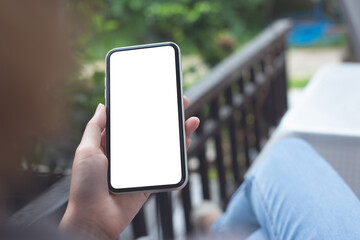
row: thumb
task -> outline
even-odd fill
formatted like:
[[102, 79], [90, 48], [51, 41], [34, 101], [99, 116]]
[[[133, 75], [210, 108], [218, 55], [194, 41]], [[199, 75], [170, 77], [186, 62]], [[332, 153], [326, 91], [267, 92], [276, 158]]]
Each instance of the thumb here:
[[102, 133], [106, 126], [106, 108], [103, 104], [99, 104], [94, 115], [90, 121], [88, 123], [83, 134], [83, 136], [80, 145], [87, 146], [91, 146], [100, 147], [101, 141], [101, 133]]

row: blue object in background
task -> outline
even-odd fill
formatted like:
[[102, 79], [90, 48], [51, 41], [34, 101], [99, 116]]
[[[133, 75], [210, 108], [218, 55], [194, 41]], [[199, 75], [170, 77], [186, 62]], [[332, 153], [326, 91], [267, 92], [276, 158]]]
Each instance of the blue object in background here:
[[326, 45], [330, 45], [339, 42], [341, 39], [341, 34], [331, 33], [331, 29], [335, 27], [335, 23], [329, 16], [324, 13], [323, 8], [323, 1], [319, 1], [321, 2], [314, 3], [314, 7], [311, 11], [307, 11], [296, 13], [289, 17], [295, 20], [294, 26], [288, 37], [288, 42], [290, 46], [311, 46], [317, 44]]
[[322, 41], [326, 36], [329, 30], [333, 25], [332, 23], [324, 21], [297, 21], [299, 22], [295, 22], [295, 24], [292, 30], [289, 35], [288, 39], [288, 43], [291, 45], [298, 46], [308, 46], [313, 45]]

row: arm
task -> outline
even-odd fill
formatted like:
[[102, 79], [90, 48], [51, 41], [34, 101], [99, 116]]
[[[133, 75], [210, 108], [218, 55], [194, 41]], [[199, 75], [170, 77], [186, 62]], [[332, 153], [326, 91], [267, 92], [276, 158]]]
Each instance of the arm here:
[[[67, 231], [71, 231], [82, 235], [89, 239], [115, 239], [132, 220], [150, 195], [146, 193], [136, 193], [116, 195], [108, 191], [107, 177], [108, 161], [105, 152], [105, 146], [106, 134], [105, 130], [106, 122], [106, 109], [104, 105], [100, 104], [85, 130], [81, 142], [76, 151], [72, 171], [69, 201], [66, 211], [60, 223], [59, 228]], [[185, 123], [186, 138], [187, 149], [191, 141], [189, 135], [195, 131], [199, 124], [199, 119], [195, 117], [191, 117]], [[184, 97], [184, 106], [186, 107], [189, 103], [188, 99]]]

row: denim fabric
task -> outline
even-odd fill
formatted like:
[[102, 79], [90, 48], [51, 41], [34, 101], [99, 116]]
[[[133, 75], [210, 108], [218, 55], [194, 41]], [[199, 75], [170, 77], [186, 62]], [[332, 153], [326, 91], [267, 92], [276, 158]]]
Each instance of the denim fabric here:
[[212, 225], [212, 233], [216, 236], [224, 236], [224, 234], [241, 239], [302, 239], [360, 239], [360, 202], [348, 186], [329, 164], [312, 149], [306, 142], [296, 139], [285, 139], [278, 142], [259, 166], [250, 174], [233, 196], [224, 214]]

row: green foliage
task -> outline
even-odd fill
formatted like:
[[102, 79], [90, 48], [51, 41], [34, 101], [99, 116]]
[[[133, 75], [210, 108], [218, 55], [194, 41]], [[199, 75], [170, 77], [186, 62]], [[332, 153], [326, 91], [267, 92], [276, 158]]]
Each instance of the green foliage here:
[[[73, 26], [74, 34], [77, 34], [77, 46], [79, 50], [77, 54], [81, 64], [85, 66], [91, 66], [99, 60], [104, 61], [105, 55], [110, 49], [123, 46], [165, 41], [172, 41], [177, 43], [181, 48], [183, 55], [199, 55], [210, 68], [224, 58], [249, 39], [264, 26], [263, 8], [265, 0], [229, 0], [225, 2], [220, 0], [176, 0], [172, 1], [158, 0], [149, 1], [135, 0], [95, 0], [91, 1], [81, 0], [75, 2], [69, 2], [69, 9], [78, 16], [78, 23]], [[74, 129], [72, 138], [74, 142], [79, 141], [83, 128], [99, 102], [104, 102], [104, 69], [93, 68], [92, 73], [86, 76], [80, 75], [75, 76], [68, 89], [69, 101], [71, 108], [69, 116], [73, 119]], [[185, 79], [184, 86], [189, 87], [195, 82], [194, 80], [186, 81], [189, 76], [200, 76], [206, 67], [202, 66], [197, 61], [196, 65], [190, 66], [183, 70]]]
[[[182, 54], [190, 58], [191, 65], [183, 65], [184, 87], [189, 88], [206, 71], [253, 37], [272, 19], [285, 15], [290, 11], [298, 11], [305, 6], [311, 6], [312, 0], [297, 1], [277, 0], [272, 1], [258, 0], [176, 0], [169, 1], [163, 0], [145, 1], [141, 0], [79, 0], [75, 1], [68, 1], [68, 10], [74, 13], [76, 17], [71, 29], [77, 40], [75, 44], [78, 50], [76, 56], [82, 66], [78, 68], [91, 67], [90, 74], [75, 74], [67, 90], [67, 97], [70, 107], [68, 115], [72, 123], [70, 141], [61, 149], [48, 151], [45, 143], [41, 143], [33, 157], [24, 161], [30, 164], [42, 164], [47, 161], [50, 171], [54, 171], [56, 167], [52, 161], [55, 155], [66, 152], [64, 159], [70, 159], [80, 139], [86, 124], [94, 112], [98, 103], [104, 103], [104, 59], [107, 52], [111, 49], [117, 47], [155, 42], [168, 41], [176, 42], [180, 46]], [[289, 87], [296, 87], [305, 85], [307, 81], [291, 81]], [[210, 178], [215, 176], [217, 172], [209, 171]], [[99, 62], [103, 64], [99, 67], [93, 67]], [[251, 115], [246, 121], [252, 122]], [[200, 56], [200, 61], [192, 61]]]
[[[76, 54], [80, 64], [79, 68], [80, 72], [85, 68], [90, 68], [91, 72], [75, 74], [67, 90], [69, 110], [69, 117], [72, 123], [67, 152], [69, 154], [73, 153], [80, 139], [87, 122], [91, 117], [99, 102], [104, 103], [104, 59], [107, 52], [111, 49], [117, 47], [155, 42], [170, 41], [176, 42], [180, 47], [183, 55], [189, 55], [197, 61], [183, 68], [184, 82], [184, 88], [190, 87], [207, 69], [220, 61], [254, 36], [265, 24], [265, 17], [264, 10], [265, 0], [229, 0], [225, 1], [217, 0], [175, 0], [171, 1], [161, 0], [146, 1], [140, 0], [81, 0], [68, 2], [68, 10], [74, 12], [77, 18], [72, 27], [73, 34], [77, 37], [76, 46], [78, 50]], [[95, 66], [98, 62], [103, 64], [99, 67]]]
[[[77, 81], [73, 81], [70, 85], [68, 95], [70, 95], [69, 104], [72, 108], [71, 109], [70, 117], [72, 117], [75, 125], [74, 128], [82, 131], [86, 123], [90, 118], [94, 112], [98, 104], [101, 103], [105, 104], [104, 93], [104, 80], [105, 74], [101, 71], [96, 71], [89, 79], [83, 78]], [[81, 132], [73, 136], [76, 140], [80, 138]]]
[[[244, 0], [240, 1], [230, 0], [226, 1], [214, 0], [207, 1], [187, 0], [166, 1], [162, 0], [147, 1], [135, 0], [108, 0], [98, 9], [99, 4], [93, 4], [96, 10], [91, 15], [89, 21], [92, 26], [91, 30], [84, 33], [81, 43], [85, 53], [84, 59], [91, 60], [103, 59], [108, 50], [115, 47], [163, 41], [173, 41], [179, 44], [184, 54], [195, 53], [201, 55], [206, 63], [212, 66], [232, 52], [236, 46], [240, 45], [252, 35], [254, 31], [261, 29], [265, 25], [263, 10], [265, 0]], [[84, 2], [76, 7], [87, 10], [88, 3]]]

